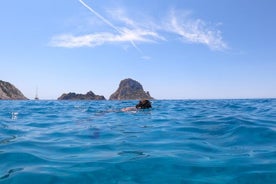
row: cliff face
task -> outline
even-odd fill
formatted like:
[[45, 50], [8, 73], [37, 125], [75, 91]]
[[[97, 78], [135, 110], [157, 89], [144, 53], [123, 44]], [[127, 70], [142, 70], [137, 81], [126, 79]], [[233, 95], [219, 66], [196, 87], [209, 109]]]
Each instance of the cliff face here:
[[64, 94], [57, 99], [59, 100], [106, 100], [104, 96], [96, 95], [91, 91], [87, 92], [89, 93], [84, 94], [80, 94], [72, 93]]
[[13, 85], [8, 82], [7, 82], [0, 80], [0, 100], [27, 100], [27, 98], [23, 95], [21, 91], [20, 91]]
[[128, 78], [129, 79], [125, 79], [120, 82], [119, 87], [110, 97], [110, 100], [131, 100], [148, 99], [154, 99], [150, 96], [149, 92], [145, 92], [143, 89], [143, 86], [138, 82], [132, 79]]

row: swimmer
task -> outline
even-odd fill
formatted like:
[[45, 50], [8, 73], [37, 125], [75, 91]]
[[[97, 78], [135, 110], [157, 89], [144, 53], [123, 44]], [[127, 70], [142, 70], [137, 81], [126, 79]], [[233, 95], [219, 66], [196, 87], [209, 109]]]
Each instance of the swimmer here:
[[149, 100], [140, 100], [138, 104], [134, 107], [127, 107], [122, 109], [122, 111], [126, 112], [127, 111], [136, 111], [140, 109], [147, 109], [152, 108], [151, 103]]

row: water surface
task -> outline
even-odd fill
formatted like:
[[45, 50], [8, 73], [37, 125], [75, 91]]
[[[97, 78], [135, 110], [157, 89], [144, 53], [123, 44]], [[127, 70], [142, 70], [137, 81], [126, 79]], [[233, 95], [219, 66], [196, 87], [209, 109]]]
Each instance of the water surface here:
[[135, 112], [120, 112], [121, 108], [135, 105], [138, 101], [0, 101], [0, 183], [12, 183], [16, 184], [41, 183], [99, 183], [103, 184], [122, 183], [190, 183], [195, 184], [218, 183], [276, 183], [276, 99], [257, 99], [254, 100], [153, 100], [153, 109]]

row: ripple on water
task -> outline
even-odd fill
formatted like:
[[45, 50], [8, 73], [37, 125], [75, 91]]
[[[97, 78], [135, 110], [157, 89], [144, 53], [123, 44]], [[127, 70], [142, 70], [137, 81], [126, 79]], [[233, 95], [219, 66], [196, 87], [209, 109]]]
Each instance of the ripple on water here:
[[8, 178], [13, 174], [17, 172], [19, 172], [25, 169], [21, 168], [16, 168], [14, 169], [10, 169], [7, 173], [2, 176], [0, 176], [0, 180], [3, 180]]
[[6, 138], [1, 139], [0, 137], [0, 145], [3, 144], [7, 144], [12, 142], [16, 140], [14, 139], [18, 138], [14, 135]]

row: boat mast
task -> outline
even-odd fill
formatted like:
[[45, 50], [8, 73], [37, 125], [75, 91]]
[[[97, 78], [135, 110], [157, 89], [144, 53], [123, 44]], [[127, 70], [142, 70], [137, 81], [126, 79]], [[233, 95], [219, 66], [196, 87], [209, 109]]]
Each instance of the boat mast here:
[[38, 95], [38, 88], [36, 86], [36, 91], [35, 100], [39, 100]]

